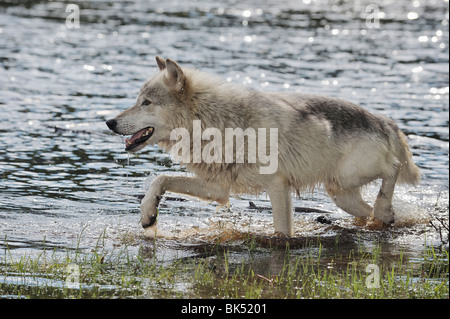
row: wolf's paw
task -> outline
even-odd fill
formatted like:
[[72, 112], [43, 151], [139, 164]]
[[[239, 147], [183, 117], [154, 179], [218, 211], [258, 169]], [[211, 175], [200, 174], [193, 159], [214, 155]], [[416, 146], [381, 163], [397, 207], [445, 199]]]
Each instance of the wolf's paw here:
[[146, 216], [141, 218], [141, 224], [144, 229], [149, 227], [156, 226], [157, 216], [158, 215], [152, 215], [148, 216], [148, 215]]
[[153, 226], [156, 222], [157, 217], [158, 213], [158, 208], [157, 208], [161, 199], [161, 196], [149, 194], [147, 194], [143, 199], [140, 207], [141, 217], [140, 221], [143, 228], [147, 228]]
[[368, 218], [366, 217], [355, 217], [353, 223], [356, 226], [365, 226], [367, 224], [368, 220]]
[[390, 210], [382, 214], [377, 214], [375, 213], [373, 217], [374, 220], [389, 226], [390, 225], [394, 224], [395, 221], [393, 212]]
[[147, 228], [156, 225], [158, 210], [154, 204], [152, 203], [146, 202], [142, 202], [141, 207], [141, 217], [140, 221], [143, 228]]
[[373, 215], [374, 219], [382, 222], [387, 225], [389, 225], [393, 224], [395, 220], [394, 217], [394, 210], [392, 206], [393, 205], [384, 205], [376, 203], [374, 207]]
[[386, 223], [383, 221], [378, 219], [372, 218], [367, 222], [366, 227], [369, 230], [383, 230], [387, 229], [391, 227], [393, 223], [393, 221], [390, 223]]

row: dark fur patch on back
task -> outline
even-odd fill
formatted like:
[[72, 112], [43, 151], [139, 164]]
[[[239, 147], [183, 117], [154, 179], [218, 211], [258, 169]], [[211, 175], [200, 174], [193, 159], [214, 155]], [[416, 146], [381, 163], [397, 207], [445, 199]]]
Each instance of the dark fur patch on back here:
[[388, 138], [388, 132], [385, 130], [390, 126], [397, 126], [391, 121], [372, 114], [360, 107], [350, 102], [334, 98], [315, 96], [311, 96], [304, 101], [306, 107], [298, 110], [299, 114], [299, 118], [306, 119], [309, 115], [313, 115], [317, 117], [326, 119], [331, 123], [333, 131], [336, 135], [349, 134], [357, 132], [372, 132], [377, 133], [386, 138]]

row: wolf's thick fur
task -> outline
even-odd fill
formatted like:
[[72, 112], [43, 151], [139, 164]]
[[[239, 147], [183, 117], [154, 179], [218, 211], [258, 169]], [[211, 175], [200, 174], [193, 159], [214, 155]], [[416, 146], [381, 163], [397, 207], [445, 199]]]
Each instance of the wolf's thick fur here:
[[[156, 222], [157, 207], [162, 195], [167, 191], [185, 194], [216, 201], [223, 205], [228, 203], [230, 193], [256, 193], [266, 191], [272, 203], [275, 231], [291, 236], [293, 232], [293, 217], [291, 199], [292, 190], [298, 192], [322, 184], [338, 207], [357, 217], [367, 218], [373, 213], [374, 218], [385, 223], [393, 223], [394, 217], [391, 202], [396, 182], [418, 184], [420, 179], [419, 170], [413, 161], [405, 136], [391, 119], [372, 114], [352, 103], [335, 98], [295, 93], [260, 92], [225, 82], [213, 76], [193, 69], [181, 68], [173, 60], [156, 57], [160, 72], [146, 82], [142, 88], [135, 105], [106, 123], [115, 132], [122, 135], [131, 135], [151, 126], [152, 136], [128, 151], [136, 152], [147, 145], [155, 143], [169, 151], [177, 141], [170, 140], [170, 133], [174, 128], [184, 127], [192, 134], [193, 120], [201, 120], [202, 130], [211, 127], [217, 128], [223, 133], [226, 128], [267, 128], [278, 128], [278, 169], [274, 174], [264, 175], [259, 172], [260, 162], [250, 163], [185, 163], [188, 170], [194, 173], [195, 177], [159, 175], [153, 182], [141, 204], [141, 223], [144, 228], [152, 225]], [[359, 191], [362, 186], [378, 178], [382, 178], [382, 185], [373, 208], [363, 201]]]

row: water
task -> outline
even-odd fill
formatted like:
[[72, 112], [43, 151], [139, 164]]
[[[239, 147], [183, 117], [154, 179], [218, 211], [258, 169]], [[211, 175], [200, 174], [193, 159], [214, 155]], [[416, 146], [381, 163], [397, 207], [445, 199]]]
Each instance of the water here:
[[[418, 187], [397, 186], [394, 202], [400, 218], [395, 228], [385, 231], [374, 231], [354, 225], [353, 218], [338, 209], [321, 189], [293, 200], [296, 207], [314, 207], [331, 213], [295, 212], [295, 230], [299, 248], [306, 239], [319, 236], [332, 241], [338, 236], [345, 247], [366, 246], [368, 250], [376, 242], [381, 242], [383, 251], [393, 254], [400, 251], [418, 252], [427, 244], [440, 244], [440, 236], [428, 222], [441, 218], [448, 224], [449, 164], [448, 1], [297, 1], [178, 1], [99, 1], [80, 2], [80, 28], [66, 28], [66, 6], [72, 2], [8, 1], [0, 1], [0, 224], [1, 246], [14, 255], [38, 254], [44, 250], [61, 250], [78, 247], [89, 251], [104, 234], [104, 246], [112, 248], [130, 244], [137, 249], [154, 244], [143, 232], [139, 224], [139, 201], [135, 196], [144, 194], [153, 177], [161, 173], [186, 173], [157, 147], [148, 147], [135, 156], [127, 157], [122, 137], [110, 134], [104, 122], [132, 105], [143, 82], [157, 71], [154, 55], [169, 57], [184, 65], [217, 74], [227, 80], [261, 90], [308, 92], [339, 97], [355, 102], [375, 113], [391, 116], [408, 136], [415, 160], [422, 171], [422, 184]], [[194, 246], [215, 242], [219, 238], [237, 248], [246, 234], [257, 236], [263, 242], [272, 232], [272, 217], [269, 209], [255, 210], [249, 208], [249, 200], [262, 207], [270, 207], [268, 197], [241, 196], [231, 199], [231, 212], [215, 211], [218, 206], [176, 195], [164, 199], [160, 208], [157, 257], [167, 260], [195, 254]], [[370, 4], [377, 4], [379, 26], [374, 28], [365, 9]], [[365, 196], [373, 202], [379, 183], [365, 188]], [[237, 259], [246, 254], [237, 250]]]

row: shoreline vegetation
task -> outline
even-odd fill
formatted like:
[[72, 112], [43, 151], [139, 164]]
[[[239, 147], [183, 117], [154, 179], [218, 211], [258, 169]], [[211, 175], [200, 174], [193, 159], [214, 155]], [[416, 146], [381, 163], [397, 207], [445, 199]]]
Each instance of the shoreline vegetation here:
[[[394, 255], [383, 253], [378, 243], [369, 251], [361, 246], [343, 253], [327, 248], [331, 243], [323, 243], [320, 238], [308, 241], [301, 247], [291, 248], [288, 240], [280, 244], [262, 243], [254, 237], [245, 238], [239, 245], [221, 242], [195, 246], [195, 255], [166, 261], [156, 257], [157, 241], [149, 242], [139, 248], [123, 243], [119, 249], [106, 249], [102, 243], [105, 234], [89, 252], [82, 248], [45, 250], [35, 256], [14, 256], [8, 246], [7, 237], [3, 243], [4, 248], [0, 258], [0, 299], [37, 298], [82, 299], [136, 298], [171, 299], [337, 299], [449, 299], [449, 271], [448, 248], [428, 246], [413, 256], [401, 252]], [[259, 259], [276, 259], [277, 267], [262, 267]]]

